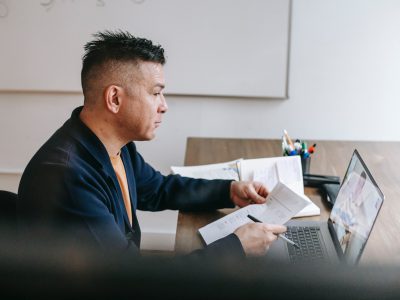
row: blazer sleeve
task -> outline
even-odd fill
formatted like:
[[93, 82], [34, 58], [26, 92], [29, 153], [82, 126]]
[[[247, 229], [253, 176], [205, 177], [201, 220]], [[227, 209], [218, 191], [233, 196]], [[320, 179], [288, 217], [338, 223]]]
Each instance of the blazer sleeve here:
[[138, 198], [138, 209], [145, 210], [155, 211], [167, 209], [178, 209], [184, 211], [210, 210], [219, 208], [234, 207], [234, 205], [230, 198], [230, 188], [231, 180], [214, 180], [196, 179], [174, 175], [163, 176], [161, 173], [153, 169], [150, 165], [146, 163], [142, 157], [137, 151], [133, 143], [131, 142], [129, 151], [131, 156], [135, 176]]
[[212, 243], [203, 249], [196, 250], [188, 255], [189, 257], [200, 258], [207, 258], [220, 257], [237, 259], [238, 258], [245, 258], [245, 253], [241, 243], [238, 237], [233, 233], [227, 236]]

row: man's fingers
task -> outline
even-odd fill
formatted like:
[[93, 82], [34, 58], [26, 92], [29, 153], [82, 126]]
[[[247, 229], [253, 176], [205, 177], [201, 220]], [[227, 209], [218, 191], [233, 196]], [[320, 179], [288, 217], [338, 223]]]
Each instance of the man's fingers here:
[[265, 198], [257, 193], [257, 191], [253, 188], [255, 187], [249, 187], [247, 191], [247, 195], [249, 199], [255, 203], [259, 204], [264, 203], [266, 202], [266, 198]]
[[245, 206], [249, 204], [262, 204], [266, 202], [266, 196], [268, 195], [268, 191], [267, 187], [263, 184], [259, 182], [243, 181], [232, 181], [230, 190], [231, 198], [233, 203], [241, 207]]
[[262, 225], [263, 225], [266, 231], [271, 232], [275, 234], [279, 234], [283, 233], [287, 231], [287, 227], [283, 225], [271, 224], [267, 224], [263, 223]]
[[254, 186], [258, 194], [265, 198], [268, 196], [269, 192], [268, 188], [262, 183], [260, 182], [254, 182]]
[[266, 198], [263, 197], [258, 195], [253, 195], [255, 196], [251, 197], [250, 201], [256, 204], [262, 204], [266, 202]]

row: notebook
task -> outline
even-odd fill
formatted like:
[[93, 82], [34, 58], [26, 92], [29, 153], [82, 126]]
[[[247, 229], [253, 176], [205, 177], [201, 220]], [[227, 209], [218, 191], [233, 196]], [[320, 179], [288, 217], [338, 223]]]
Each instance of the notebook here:
[[323, 262], [333, 263], [341, 261], [351, 265], [357, 264], [361, 257], [369, 236], [384, 200], [384, 196], [360, 155], [358, 151], [354, 150], [328, 221], [321, 222], [317, 221], [290, 221], [286, 223], [288, 229], [286, 236], [300, 246], [300, 249], [286, 243], [281, 238], [272, 244], [267, 255], [272, 258], [288, 260], [294, 263]]

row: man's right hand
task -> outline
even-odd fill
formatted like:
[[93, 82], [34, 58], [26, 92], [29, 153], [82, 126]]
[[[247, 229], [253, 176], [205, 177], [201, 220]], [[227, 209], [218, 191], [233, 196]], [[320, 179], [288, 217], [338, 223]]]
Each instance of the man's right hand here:
[[283, 233], [287, 230], [286, 226], [280, 225], [260, 223], [248, 223], [236, 229], [234, 233], [238, 236], [246, 255], [257, 256], [265, 255], [269, 248], [272, 243], [278, 238], [278, 234]]

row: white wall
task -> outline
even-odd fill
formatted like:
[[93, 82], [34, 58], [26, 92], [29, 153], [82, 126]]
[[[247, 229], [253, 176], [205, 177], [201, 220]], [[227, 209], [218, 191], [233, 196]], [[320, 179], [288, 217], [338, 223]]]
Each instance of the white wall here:
[[170, 164], [183, 164], [186, 136], [280, 138], [284, 128], [288, 130], [291, 136], [307, 139], [356, 140], [400, 140], [399, 114], [400, 108], [400, 1], [394, 0], [293, 0], [293, 10], [289, 86], [289, 100], [267, 100], [195, 98], [169, 98], [169, 111], [155, 141], [143, 144], [140, 148], [145, 152], [148, 159], [162, 169], [167, 171]]
[[[400, 34], [400, 0], [293, 0], [293, 10], [290, 64], [289, 100], [258, 100], [230, 98], [186, 97], [168, 97], [169, 110], [155, 140], [139, 143], [139, 149], [147, 160], [164, 173], [169, 172], [169, 165], [183, 165], [186, 138], [189, 136], [279, 138], [285, 127], [293, 137], [309, 139], [380, 140], [400, 140], [400, 132], [397, 119], [400, 109]], [[20, 173], [36, 150], [69, 115], [71, 110], [82, 102], [81, 94], [39, 93], [20, 93], [0, 92], [0, 189], [16, 190]], [[208, 80], [214, 80], [211, 73]]]

